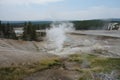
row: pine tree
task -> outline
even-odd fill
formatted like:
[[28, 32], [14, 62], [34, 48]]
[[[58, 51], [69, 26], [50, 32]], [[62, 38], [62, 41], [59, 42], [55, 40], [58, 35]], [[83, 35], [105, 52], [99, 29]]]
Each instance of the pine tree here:
[[2, 24], [1, 26], [1, 20], [0, 23], [0, 30], [1, 32], [1, 28]]
[[5, 28], [6, 29], [5, 36], [5, 37], [11, 39], [17, 39], [16, 36], [16, 34], [15, 34], [13, 26], [9, 25], [11, 24], [9, 23], [8, 22]]
[[23, 37], [22, 35], [23, 40], [27, 40], [27, 22], [24, 23], [24, 27], [23, 32], [24, 30], [23, 35]]
[[33, 41], [37, 40], [36, 29], [37, 28], [33, 25], [32, 24], [31, 22], [27, 22], [29, 23], [24, 23], [24, 29], [23, 36], [23, 40], [35, 40]]
[[34, 26], [32, 26], [31, 37], [31, 39], [36, 41], [37, 39], [36, 31], [36, 27]]
[[3, 35], [2, 28], [2, 24], [0, 20], [0, 37], [1, 39]]

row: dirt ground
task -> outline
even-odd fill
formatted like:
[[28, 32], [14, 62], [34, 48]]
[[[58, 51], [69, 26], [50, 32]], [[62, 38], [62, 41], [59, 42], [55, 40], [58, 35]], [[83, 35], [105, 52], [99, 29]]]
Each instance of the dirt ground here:
[[55, 55], [45, 53], [45, 52], [39, 50], [38, 47], [38, 46], [42, 48], [43, 47], [42, 44], [44, 43], [40, 42], [28, 41], [16, 40], [4, 39], [0, 39], [0, 67], [8, 67], [14, 64], [15, 65], [24, 64], [28, 64], [36, 62], [41, 60], [42, 59], [55, 56]]
[[[64, 49], [60, 52], [53, 52], [46, 48], [47, 45], [46, 40], [42, 42], [27, 41], [17, 40], [4, 39], [0, 39], [0, 66], [8, 66], [14, 63], [15, 64], [20, 63], [33, 62], [41, 59], [46, 57], [55, 56], [53, 55], [61, 56], [65, 56], [69, 54], [80, 53], [92, 53], [93, 51], [97, 51], [101, 50], [103, 51], [100, 55], [111, 57], [120, 57], [120, 38], [107, 37], [101, 36], [90, 35], [72, 34], [67, 34], [67, 39], [64, 45]], [[51, 54], [50, 54], [51, 52], [53, 53]]]
[[79, 75], [77, 71], [73, 71], [58, 69], [53, 69], [55, 68], [51, 69], [50, 69], [36, 73], [31, 76], [24, 79], [25, 80], [78, 80], [80, 76]]
[[[56, 56], [62, 58], [69, 56], [67, 55], [76, 54], [94, 54], [98, 56], [116, 58], [120, 58], [120, 38], [116, 37], [106, 36], [101, 36], [82, 34], [67, 34], [67, 40], [65, 41], [63, 50], [62, 50], [58, 52], [54, 52], [54, 50], [49, 47], [45, 47], [48, 45], [49, 45], [46, 41], [46, 40], [42, 42], [27, 41], [17, 40], [4, 39], [0, 39], [0, 67], [9, 67], [12, 65], [29, 64], [31, 64], [35, 62], [39, 61], [43, 59], [50, 58], [51, 56], [51, 58]], [[44, 71], [39, 71], [23, 79], [26, 80], [78, 80], [81, 74], [74, 70], [70, 70], [61, 68], [51, 68], [53, 69], [42, 70]], [[68, 64], [69, 67], [73, 65], [72, 63], [64, 63], [67, 65]]]

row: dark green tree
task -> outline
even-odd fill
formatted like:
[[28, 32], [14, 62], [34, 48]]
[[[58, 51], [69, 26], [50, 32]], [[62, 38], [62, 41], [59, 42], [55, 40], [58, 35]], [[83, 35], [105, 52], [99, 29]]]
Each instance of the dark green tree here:
[[32, 32], [31, 30], [32, 35], [31, 33], [31, 39], [36, 41], [37, 39], [36, 28], [35, 26], [32, 26]]
[[27, 32], [28, 34], [27, 29], [28, 26], [26, 21], [24, 24], [24, 30], [23, 28], [24, 33], [23, 31], [23, 37], [22, 35], [23, 40], [28, 40], [27, 37], [28, 37]]
[[9, 23], [8, 22], [6, 26], [5, 29], [6, 27], [5, 37], [11, 39], [17, 39], [16, 36], [13, 26]]
[[2, 25], [1, 21], [0, 20], [0, 38], [4, 37], [3, 36]]
[[23, 40], [30, 40], [31, 41], [32, 40], [36, 41], [37, 39], [36, 30], [36, 26], [32, 25], [32, 23], [30, 22], [27, 23], [26, 21], [24, 24], [24, 28], [23, 31], [24, 29], [23, 36]]
[[0, 22], [0, 32], [1, 30], [1, 20]]
[[10, 23], [4, 24], [6, 23], [2, 24], [0, 20], [0, 37], [3, 38], [13, 39], [17, 39], [16, 36], [16, 34], [15, 34], [13, 26], [10, 25]]

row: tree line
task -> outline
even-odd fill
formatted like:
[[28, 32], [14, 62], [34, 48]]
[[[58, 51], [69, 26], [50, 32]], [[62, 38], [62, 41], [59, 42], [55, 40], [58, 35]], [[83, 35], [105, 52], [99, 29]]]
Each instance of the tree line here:
[[38, 41], [38, 38], [41, 37], [37, 35], [36, 30], [44, 29], [48, 28], [46, 27], [50, 25], [48, 24], [34, 24], [31, 22], [26, 22], [23, 24], [15, 24], [14, 26], [13, 22], [11, 25], [9, 22], [5, 23], [2, 23], [0, 20], [0, 38], [13, 39], [18, 39], [18, 37], [16, 36], [14, 28], [19, 28], [20, 27], [21, 28], [22, 26], [23, 30], [23, 34], [19, 39], [25, 40], [28, 41]]
[[[16, 39], [18, 39], [18, 38], [15, 33], [14, 28], [23, 27], [23, 35], [19, 38], [23, 40], [28, 40], [33, 41], [31, 40], [37, 41], [40, 36], [36, 33], [36, 30], [41, 30], [42, 28], [42, 30], [50, 27], [50, 24], [53, 23], [49, 21], [48, 23], [48, 21], [36, 22], [28, 22], [16, 23], [12, 23], [6, 22], [8, 23], [2, 23], [0, 20], [0, 38]], [[110, 22], [102, 20], [85, 20], [81, 21], [69, 21], [73, 23], [76, 30], [90, 30], [103, 29], [104, 25]], [[118, 21], [119, 22], [120, 24], [120, 21]]]
[[10, 23], [2, 24], [0, 20], [0, 38], [15, 39], [17, 39], [16, 35], [14, 31], [13, 26], [10, 25]]
[[85, 20], [81, 21], [72, 21], [74, 24], [76, 30], [92, 30], [103, 29], [104, 25], [108, 22], [107, 21], [99, 20]]

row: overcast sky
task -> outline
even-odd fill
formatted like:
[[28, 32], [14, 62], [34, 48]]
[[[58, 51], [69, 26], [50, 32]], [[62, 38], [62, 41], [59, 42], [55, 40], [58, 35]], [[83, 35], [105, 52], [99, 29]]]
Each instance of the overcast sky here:
[[93, 19], [97, 19], [114, 18], [120, 18], [120, 0], [0, 0], [0, 20], [11, 20], [15, 21], [15, 20], [19, 21], [24, 20], [80, 20]]

